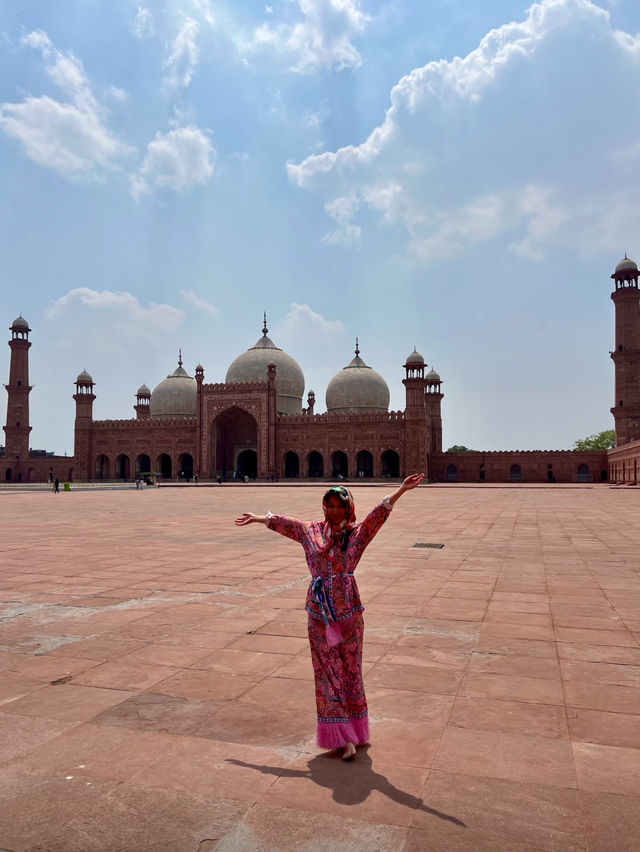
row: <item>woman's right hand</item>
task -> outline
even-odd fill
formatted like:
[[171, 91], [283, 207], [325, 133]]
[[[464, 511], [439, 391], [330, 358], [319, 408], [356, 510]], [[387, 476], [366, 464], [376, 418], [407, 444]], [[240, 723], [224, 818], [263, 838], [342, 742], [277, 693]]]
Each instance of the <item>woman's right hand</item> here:
[[257, 521], [257, 517], [252, 513], [245, 513], [235, 520], [235, 525], [240, 526], [250, 524]]

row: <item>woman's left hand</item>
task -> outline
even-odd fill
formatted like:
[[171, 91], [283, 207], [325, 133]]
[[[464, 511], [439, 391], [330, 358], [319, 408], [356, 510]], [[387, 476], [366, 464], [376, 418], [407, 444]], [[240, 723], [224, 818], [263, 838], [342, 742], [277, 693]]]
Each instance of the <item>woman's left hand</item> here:
[[405, 491], [413, 489], [417, 487], [423, 481], [425, 477], [425, 473], [415, 473], [406, 478], [403, 483], [402, 487]]

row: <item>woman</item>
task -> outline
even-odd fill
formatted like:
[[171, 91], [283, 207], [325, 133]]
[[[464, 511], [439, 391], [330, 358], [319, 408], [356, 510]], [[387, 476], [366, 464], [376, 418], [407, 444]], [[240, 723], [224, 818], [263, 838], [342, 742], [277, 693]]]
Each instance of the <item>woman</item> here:
[[323, 748], [343, 748], [343, 759], [350, 759], [356, 754], [356, 745], [368, 742], [369, 736], [368, 712], [362, 677], [363, 611], [354, 572], [364, 550], [387, 518], [393, 506], [402, 494], [418, 486], [424, 480], [424, 474], [413, 474], [403, 481], [401, 486], [372, 510], [362, 523], [357, 524], [352, 494], [344, 486], [334, 486], [325, 493], [323, 500], [324, 522], [306, 522], [270, 513], [264, 516], [245, 513], [234, 522], [239, 526], [258, 522], [302, 544], [312, 577], [307, 596], [308, 630], [314, 674], [318, 717], [317, 742]]

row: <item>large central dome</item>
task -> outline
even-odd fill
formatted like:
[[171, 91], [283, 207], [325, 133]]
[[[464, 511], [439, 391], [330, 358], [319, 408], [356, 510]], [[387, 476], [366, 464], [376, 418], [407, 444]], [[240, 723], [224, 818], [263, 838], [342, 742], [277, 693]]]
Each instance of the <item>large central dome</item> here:
[[197, 384], [194, 378], [190, 377], [182, 366], [182, 360], [180, 356], [177, 369], [158, 385], [151, 394], [150, 407], [151, 418], [164, 419], [178, 417], [194, 417], [197, 413]]
[[276, 399], [278, 414], [301, 414], [305, 382], [301, 368], [295, 360], [275, 345], [268, 335], [265, 316], [262, 336], [254, 346], [236, 358], [228, 368], [225, 383], [265, 382], [267, 378], [267, 365], [273, 362], [276, 366], [276, 378], [275, 382], [277, 394]]
[[390, 398], [389, 388], [383, 378], [360, 358], [357, 338], [355, 356], [349, 364], [333, 377], [326, 390], [326, 400], [327, 412], [331, 414], [354, 413], [370, 413], [387, 412]]

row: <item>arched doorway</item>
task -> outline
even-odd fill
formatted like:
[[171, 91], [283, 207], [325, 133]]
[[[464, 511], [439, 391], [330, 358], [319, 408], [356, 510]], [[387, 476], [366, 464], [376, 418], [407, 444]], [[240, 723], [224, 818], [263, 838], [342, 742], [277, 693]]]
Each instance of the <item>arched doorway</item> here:
[[[246, 470], [242, 475], [257, 476], [257, 450], [258, 446], [257, 423], [253, 416], [241, 408], [235, 406], [221, 413], [213, 422], [211, 426], [211, 451], [212, 467], [210, 474], [215, 477], [218, 472], [225, 478], [230, 477], [239, 469], [239, 461], [242, 454], [243, 464], [248, 465], [253, 473]], [[252, 463], [249, 456], [243, 454], [247, 450], [252, 451], [254, 460]]]
[[515, 464], [510, 467], [510, 481], [515, 482], [522, 481], [522, 470], [520, 465]]
[[251, 449], [241, 450], [238, 456], [237, 463], [237, 471], [242, 478], [247, 477], [254, 480], [257, 476], [257, 452]]
[[168, 454], [164, 453], [158, 456], [156, 468], [163, 478], [168, 479], [172, 478], [172, 459]]
[[369, 478], [373, 476], [373, 456], [368, 450], [361, 450], [357, 455], [357, 460], [356, 458], [358, 476], [361, 477]]
[[73, 477], [74, 469], [75, 468], [71, 467], [68, 472], [68, 481], [71, 482], [73, 481]]
[[341, 476], [346, 478], [348, 475], [348, 459], [346, 454], [342, 451], [335, 451], [332, 456], [332, 475], [335, 477]]
[[446, 469], [446, 481], [453, 482], [457, 481], [458, 477], [457, 466], [454, 464], [449, 464]]
[[321, 453], [317, 451], [312, 451], [308, 457], [308, 475], [310, 478], [317, 477], [324, 477], [324, 471], [323, 458]]
[[130, 476], [130, 466], [129, 457], [123, 454], [118, 457], [116, 461], [117, 478], [122, 479], [128, 479]]
[[109, 468], [109, 458], [105, 455], [101, 455], [96, 459], [95, 477], [96, 479], [105, 480], [109, 478], [110, 471]]
[[285, 478], [295, 478], [299, 476], [300, 468], [300, 461], [297, 453], [290, 451], [285, 454], [284, 464]]
[[399, 454], [393, 450], [387, 450], [382, 453], [381, 460], [382, 476], [387, 477], [396, 478], [400, 476], [400, 463]]
[[588, 464], [583, 463], [578, 466], [577, 473], [577, 482], [591, 482], [593, 478]]
[[5, 480], [7, 481], [11, 481], [12, 479], [12, 470], [11, 468], [7, 468], [5, 472]]
[[187, 453], [183, 453], [179, 458], [178, 463], [180, 477], [189, 481], [193, 478], [194, 469], [193, 458], [191, 454]]
[[136, 473], [149, 473], [151, 470], [151, 460], [149, 456], [145, 454], [140, 454], [136, 460]]

